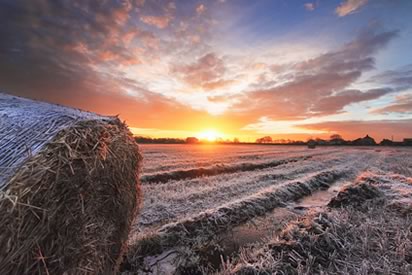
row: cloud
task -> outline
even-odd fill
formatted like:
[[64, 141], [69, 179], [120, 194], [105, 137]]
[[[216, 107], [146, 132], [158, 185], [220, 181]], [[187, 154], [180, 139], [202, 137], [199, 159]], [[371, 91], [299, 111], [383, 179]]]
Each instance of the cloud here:
[[140, 19], [143, 22], [149, 25], [155, 26], [160, 29], [163, 29], [167, 27], [172, 19], [171, 17], [167, 16], [141, 16]]
[[304, 128], [299, 125], [289, 121], [275, 121], [271, 120], [266, 117], [261, 117], [257, 122], [247, 125], [241, 130], [252, 131], [263, 134], [278, 135], [276, 136], [283, 135], [297, 135], [295, 134], [304, 135], [322, 134], [326, 131], [321, 130], [309, 129]]
[[352, 103], [375, 99], [389, 92], [388, 88], [381, 88], [364, 92], [358, 91], [345, 91], [351, 85], [357, 81], [364, 72], [374, 68], [374, 60], [373, 55], [397, 35], [398, 31], [381, 31], [377, 29], [369, 29], [362, 32], [352, 41], [346, 44], [338, 50], [323, 54], [309, 60], [282, 66], [274, 66], [277, 68], [272, 77], [285, 77], [278, 82], [268, 79], [268, 83], [259, 83], [260, 89], [250, 91], [241, 96], [239, 104], [235, 105], [234, 109], [240, 112], [252, 112], [256, 117], [267, 116], [274, 119], [303, 119], [315, 116], [330, 114], [341, 112], [345, 106]]
[[125, 1], [107, 1], [103, 2], [85, 1], [31, 1], [28, 5], [26, 2], [17, 0], [11, 2], [0, 10], [0, 16], [5, 23], [0, 26], [0, 54], [5, 59], [13, 59], [19, 56], [18, 60], [27, 59], [47, 59], [51, 62], [58, 64], [61, 68], [69, 68], [75, 63], [90, 68], [100, 63], [110, 62], [117, 64], [140, 64], [140, 58], [135, 56], [135, 52], [129, 48], [134, 40], [148, 33], [136, 27], [130, 28], [130, 15], [133, 11], [135, 2]]
[[315, 3], [305, 3], [304, 6], [305, 9], [309, 11], [314, 11], [316, 7]]
[[148, 25], [153, 26], [160, 29], [166, 29], [174, 19], [176, 11], [176, 6], [175, 2], [168, 0], [154, 0], [152, 1], [146, 1], [143, 7], [139, 9], [140, 21], [141, 21]]
[[406, 95], [401, 95], [397, 96], [394, 102], [384, 107], [375, 109], [371, 113], [380, 114], [398, 113], [401, 114], [412, 114], [412, 94], [408, 94]]
[[412, 88], [412, 64], [399, 68], [398, 69], [385, 71], [372, 77], [367, 82], [382, 84], [382, 83], [386, 83], [396, 87], [396, 89], [400, 91]]
[[203, 4], [199, 4], [196, 8], [196, 13], [199, 15], [204, 13], [206, 9], [205, 5]]
[[[374, 55], [397, 35], [397, 31], [384, 31], [380, 29], [369, 29], [344, 46], [311, 59], [283, 64], [271, 64], [263, 51], [272, 50], [263, 46], [261, 52], [235, 52], [242, 47], [234, 42], [233, 37], [244, 35], [244, 29], [236, 27], [236, 34], [230, 33], [233, 29], [225, 18], [216, 18], [215, 9], [229, 10], [230, 0], [224, 5], [214, 2], [182, 4], [178, 1], [162, 0], [140, 1], [128, 0], [91, 1], [35, 0], [3, 0], [0, 11], [0, 88], [13, 94], [36, 98], [106, 114], [119, 114], [135, 126], [150, 128], [186, 128], [201, 127], [198, 121], [217, 122], [224, 119], [228, 131], [235, 131], [264, 117], [279, 120], [294, 120], [340, 113], [350, 104], [376, 99], [388, 93], [398, 85], [407, 86], [410, 74], [398, 72], [379, 76], [380, 80], [369, 86], [377, 89], [358, 90], [354, 85], [365, 72], [374, 68]], [[248, 38], [241, 36], [242, 41], [249, 42]], [[294, 51], [288, 48], [285, 55]]]
[[232, 80], [226, 80], [222, 78], [226, 71], [225, 65], [223, 59], [219, 57], [214, 53], [209, 53], [197, 59], [198, 60], [191, 64], [186, 65], [178, 64], [172, 65], [171, 72], [181, 78], [185, 82], [194, 88], [201, 88], [205, 90], [212, 90], [223, 87], [233, 82]]
[[382, 96], [392, 92], [393, 90], [389, 88], [381, 88], [379, 89], [372, 89], [365, 92], [361, 92], [360, 90], [346, 90], [331, 96], [325, 97], [319, 100], [316, 104], [311, 110], [312, 111], [319, 115], [324, 115], [335, 114], [343, 111], [344, 107], [351, 104], [376, 99]]
[[1, 3], [0, 16], [3, 22], [0, 26], [0, 80], [1, 90], [17, 95], [75, 107], [106, 114], [120, 114], [122, 118], [145, 127], [153, 126], [164, 127], [163, 122], [178, 127], [174, 119], [193, 124], [192, 119], [207, 119], [208, 114], [184, 105], [169, 97], [153, 92], [140, 82], [125, 76], [126, 74], [121, 66], [132, 66], [143, 63], [142, 59], [147, 58], [160, 43], [159, 38], [154, 34], [130, 23], [131, 16], [137, 8], [142, 8], [143, 1], [82, 1], [78, 0], [68, 1], [29, 1], [12, 0]]
[[404, 120], [382, 120], [360, 121], [329, 121], [325, 122], [302, 125], [298, 126], [304, 128], [311, 130], [318, 130], [325, 131], [331, 133], [337, 133], [341, 134], [344, 138], [349, 139], [353, 139], [364, 136], [368, 134], [373, 137], [378, 141], [384, 138], [388, 138], [390, 139], [392, 135], [396, 138], [405, 137], [412, 137], [412, 119], [406, 119]]
[[341, 17], [346, 16], [355, 12], [361, 8], [363, 6], [367, 4], [368, 0], [346, 0], [340, 4], [335, 10], [337, 15]]
[[[191, 107], [182, 104], [171, 98], [147, 90], [134, 80], [120, 75], [116, 76], [105, 74], [92, 73], [86, 69], [78, 67], [78, 71], [67, 74], [61, 71], [57, 73], [53, 72], [53, 68], [46, 67], [42, 70], [23, 70], [19, 67], [13, 67], [9, 66], [7, 70], [0, 66], [0, 81], [3, 91], [7, 91], [11, 94], [74, 107], [107, 115], [118, 115], [130, 125], [138, 125], [138, 127], [180, 129], [192, 129], [199, 125], [197, 121], [209, 121], [209, 113], [192, 109]], [[130, 95], [125, 91], [132, 91]]]

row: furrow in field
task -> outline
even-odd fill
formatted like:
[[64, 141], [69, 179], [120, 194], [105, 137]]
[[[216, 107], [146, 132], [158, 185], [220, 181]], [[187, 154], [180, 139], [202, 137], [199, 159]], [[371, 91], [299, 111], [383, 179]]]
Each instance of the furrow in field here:
[[238, 253], [230, 262], [226, 262], [222, 271], [214, 274], [301, 274], [340, 274], [344, 269], [346, 274], [412, 274], [412, 230], [412, 221], [410, 217], [412, 210], [412, 186], [406, 176], [381, 173], [365, 172], [354, 182], [342, 189], [329, 203], [330, 208], [323, 208], [319, 211], [306, 213], [303, 217], [291, 221], [281, 232], [248, 250], [244, 250], [240, 258]]
[[274, 185], [278, 185], [285, 181], [295, 179], [305, 174], [317, 172], [326, 169], [331, 166], [337, 167], [348, 162], [359, 162], [359, 156], [335, 154], [334, 158], [331, 157], [327, 159], [320, 157], [316, 157], [300, 162], [298, 166], [290, 163], [281, 167], [265, 169], [252, 172], [241, 172], [234, 174], [227, 174], [203, 178], [199, 178], [186, 181], [172, 182], [160, 185], [145, 185], [143, 189], [145, 194], [145, 198], [144, 207], [139, 218], [139, 230], [144, 231], [151, 230], [155, 226], [193, 215], [207, 209], [222, 205], [226, 203], [258, 192], [263, 189]]
[[378, 165], [379, 168], [384, 171], [389, 172], [400, 174], [408, 177], [412, 177], [412, 148], [403, 148], [402, 151], [398, 149], [397, 150], [393, 150], [381, 152], [382, 156]]
[[344, 176], [348, 171], [343, 169], [339, 170], [332, 169], [311, 174], [297, 180], [289, 181], [283, 184], [275, 186], [265, 189], [258, 193], [247, 197], [204, 212], [196, 216], [163, 226], [155, 233], [138, 240], [131, 246], [131, 250], [129, 262], [136, 262], [135, 257], [141, 257], [140, 253], [151, 253], [142, 246], [149, 243], [154, 244], [163, 249], [187, 242], [191, 242], [198, 238], [207, 240], [206, 239], [220, 232], [223, 232], [234, 226], [241, 224], [256, 216], [262, 215], [272, 210], [277, 207], [283, 206], [287, 201], [294, 201], [309, 195], [316, 190], [325, 189]]
[[302, 156], [300, 157], [296, 157], [277, 160], [261, 163], [243, 163], [235, 165], [229, 166], [224, 165], [220, 165], [212, 167], [203, 168], [197, 168], [185, 170], [180, 170], [169, 172], [143, 176], [141, 177], [141, 181], [143, 184], [148, 183], [165, 183], [169, 181], [176, 180], [182, 180], [200, 177], [209, 176], [220, 175], [218, 174], [235, 173], [241, 171], [251, 171], [263, 169], [272, 167], [276, 167], [284, 164], [293, 162], [297, 162], [301, 160], [305, 160], [310, 158], [313, 156]]
[[195, 157], [176, 154], [168, 155], [163, 156], [161, 159], [152, 159], [143, 152], [144, 154], [143, 176], [175, 171], [176, 170], [185, 170], [197, 168], [205, 168], [220, 165], [236, 165], [247, 162], [252, 163], [261, 163], [271, 161], [271, 160], [309, 155], [316, 154], [325, 154], [338, 152], [336, 149], [324, 148], [315, 152], [309, 149], [299, 150], [294, 149], [290, 151], [272, 151], [264, 153], [257, 153], [249, 154], [244, 156], [235, 154], [232, 152], [216, 152], [208, 157]]
[[332, 200], [330, 205], [334, 206], [349, 205], [356, 205], [362, 203], [367, 199], [373, 199], [382, 195], [383, 195], [391, 202], [391, 206], [396, 205], [394, 206], [403, 205], [409, 207], [409, 211], [412, 212], [412, 177], [407, 177], [403, 175], [394, 173], [386, 172], [376, 168], [374, 168], [362, 173], [355, 182], [345, 186], [334, 200]]
[[233, 164], [246, 161], [253, 162], [263, 162], [272, 159], [283, 157], [292, 157], [306, 153], [308, 153], [308, 149], [297, 150], [293, 147], [291, 151], [279, 150], [262, 151], [238, 152], [234, 152], [230, 151], [226, 152], [210, 153], [209, 151], [210, 156], [205, 156], [205, 153], [199, 156], [188, 155], [188, 156], [176, 153], [166, 155], [162, 154], [155, 158], [153, 158], [145, 153], [144, 170], [144, 174], [150, 174], [156, 172], [163, 171], [180, 170], [194, 168], [211, 166], [226, 163], [231, 163]]

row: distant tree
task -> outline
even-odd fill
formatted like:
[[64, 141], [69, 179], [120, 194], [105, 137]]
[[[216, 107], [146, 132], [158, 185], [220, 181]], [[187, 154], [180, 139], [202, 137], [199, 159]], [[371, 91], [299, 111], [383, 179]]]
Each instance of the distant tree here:
[[383, 139], [380, 143], [380, 145], [386, 146], [390, 146], [394, 145], [394, 142], [391, 140], [387, 139]]
[[225, 143], [225, 140], [221, 137], [217, 137], [219, 138], [216, 138], [215, 142], [218, 143]]
[[272, 139], [270, 136], [267, 136], [260, 138], [256, 140], [256, 143], [272, 143], [273, 140]]
[[233, 143], [240, 143], [239, 139], [235, 137], [233, 140]]
[[185, 143], [185, 140], [176, 138], [154, 138], [138, 136], [136, 137], [135, 138], [136, 142], [142, 144], [148, 143], [155, 144], [181, 144]]
[[330, 136], [330, 140], [343, 140], [342, 136], [338, 134], [334, 134]]
[[329, 144], [332, 145], [342, 145], [346, 144], [346, 142], [342, 137], [342, 136], [338, 134], [334, 134], [330, 136]]
[[194, 144], [199, 143], [199, 139], [195, 137], [187, 137], [186, 139], [186, 143], [189, 144]]

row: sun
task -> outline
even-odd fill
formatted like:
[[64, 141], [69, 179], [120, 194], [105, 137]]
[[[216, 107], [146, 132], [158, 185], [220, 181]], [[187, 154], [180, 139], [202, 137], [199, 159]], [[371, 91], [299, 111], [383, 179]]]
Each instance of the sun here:
[[207, 130], [203, 132], [202, 131], [199, 135], [199, 138], [202, 140], [206, 140], [210, 142], [213, 142], [217, 140], [217, 139], [222, 137], [222, 134], [214, 130]]

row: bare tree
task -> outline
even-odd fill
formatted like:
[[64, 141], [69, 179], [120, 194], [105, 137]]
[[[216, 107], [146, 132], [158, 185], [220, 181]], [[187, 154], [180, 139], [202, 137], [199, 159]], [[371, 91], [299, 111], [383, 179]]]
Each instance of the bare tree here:
[[267, 136], [260, 138], [256, 140], [256, 143], [272, 143], [273, 140], [272, 139], [270, 136]]

